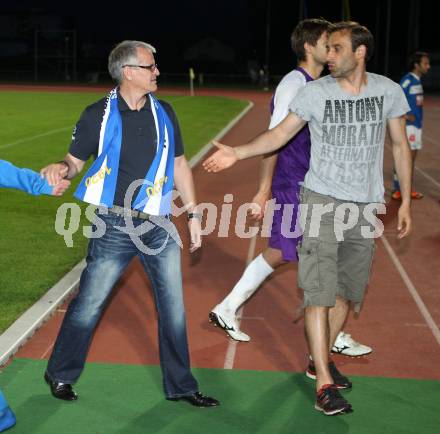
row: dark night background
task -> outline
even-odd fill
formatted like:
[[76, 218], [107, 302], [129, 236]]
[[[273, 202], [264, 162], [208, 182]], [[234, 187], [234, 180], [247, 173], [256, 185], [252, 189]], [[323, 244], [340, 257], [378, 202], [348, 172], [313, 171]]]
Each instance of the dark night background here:
[[[89, 82], [103, 82], [107, 80], [106, 65], [108, 52], [114, 44], [124, 39], [139, 39], [150, 43], [158, 49], [156, 58], [162, 74], [161, 83], [177, 83], [186, 81], [188, 68], [194, 67], [196, 74], [203, 73], [204, 84], [251, 85], [250, 68], [261, 70], [266, 63], [272, 85], [295, 65], [295, 58], [290, 48], [289, 37], [300, 17], [322, 17], [334, 22], [343, 19], [344, 1], [282, 0], [243, 0], [212, 2], [200, 0], [114, 3], [79, 0], [62, 3], [53, 1], [20, 1], [2, 0], [0, 4], [0, 80], [4, 82], [20, 81]], [[370, 71], [386, 74], [397, 81], [406, 70], [406, 59], [409, 52], [419, 48], [431, 53], [432, 68], [430, 74], [424, 78], [425, 88], [433, 90], [440, 90], [440, 47], [437, 18], [433, 10], [433, 3], [426, 0], [376, 0], [364, 1], [350, 0], [350, 18], [367, 26], [376, 38], [376, 52], [368, 67]], [[389, 50], [387, 51], [387, 25], [389, 21]]]

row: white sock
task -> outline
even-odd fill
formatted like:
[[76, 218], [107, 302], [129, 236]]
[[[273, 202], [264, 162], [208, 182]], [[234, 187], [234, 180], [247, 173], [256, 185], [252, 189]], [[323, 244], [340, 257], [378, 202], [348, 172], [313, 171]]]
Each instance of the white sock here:
[[248, 265], [243, 274], [232, 290], [219, 306], [224, 309], [234, 314], [238, 309], [258, 288], [261, 284], [274, 270], [265, 260], [262, 254], [260, 254]]

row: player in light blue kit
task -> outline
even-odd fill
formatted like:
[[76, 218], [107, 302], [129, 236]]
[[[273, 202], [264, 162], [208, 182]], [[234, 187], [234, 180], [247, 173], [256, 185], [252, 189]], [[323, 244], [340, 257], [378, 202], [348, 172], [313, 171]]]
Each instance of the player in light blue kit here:
[[[12, 164], [4, 160], [0, 160], [0, 187], [19, 189], [33, 195], [47, 194], [48, 195], [61, 196], [71, 183], [67, 180], [62, 180], [56, 185], [52, 187], [48, 183], [40, 174], [29, 169], [24, 169], [18, 168]], [[9, 406], [1, 390], [0, 391], [0, 433], [15, 425], [16, 421], [15, 415]]]
[[9, 162], [0, 159], [0, 187], [11, 188], [18, 189], [33, 195], [39, 195], [44, 194], [57, 196], [61, 196], [70, 184], [70, 181], [66, 180], [61, 181], [53, 187], [49, 185], [45, 178], [44, 178], [38, 173], [26, 168], [18, 168]]
[[13, 413], [8, 404], [3, 394], [0, 389], [0, 432], [2, 432], [11, 427], [15, 425], [16, 421], [14, 413]]
[[[401, 79], [400, 84], [404, 92], [411, 110], [406, 115], [406, 130], [408, 139], [411, 149], [413, 169], [414, 174], [414, 166], [417, 153], [422, 147], [423, 100], [423, 88], [421, 82], [421, 76], [427, 73], [430, 68], [430, 63], [429, 54], [425, 52], [417, 51], [410, 56], [409, 61], [409, 67], [410, 71]], [[397, 200], [401, 200], [400, 184], [394, 170], [394, 178], [392, 198]], [[412, 199], [419, 199], [423, 198], [423, 194], [413, 190], [411, 194]]]

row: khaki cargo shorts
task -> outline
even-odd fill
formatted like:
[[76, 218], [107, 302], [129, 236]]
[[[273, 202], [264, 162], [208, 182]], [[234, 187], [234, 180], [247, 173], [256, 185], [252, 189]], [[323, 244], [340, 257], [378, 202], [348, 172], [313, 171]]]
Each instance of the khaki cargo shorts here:
[[349, 202], [337, 199], [317, 193], [302, 187], [300, 194], [300, 204], [301, 225], [303, 229], [303, 238], [297, 249], [299, 258], [298, 273], [298, 285], [304, 292], [304, 307], [311, 306], [335, 306], [336, 295], [354, 303], [356, 311], [359, 311], [369, 279], [375, 248], [373, 218], [375, 214], [371, 209], [372, 204]]

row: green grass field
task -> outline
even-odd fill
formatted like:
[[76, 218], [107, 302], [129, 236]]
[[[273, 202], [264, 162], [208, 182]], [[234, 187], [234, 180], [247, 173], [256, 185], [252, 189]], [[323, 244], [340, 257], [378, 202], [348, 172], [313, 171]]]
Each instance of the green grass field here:
[[[62, 237], [55, 232], [54, 225], [57, 208], [64, 202], [77, 202], [73, 197], [73, 192], [81, 177], [77, 177], [69, 190], [61, 199], [45, 196], [33, 197], [14, 190], [1, 189], [0, 238], [1, 264], [0, 275], [0, 333], [37, 300], [70, 269], [84, 257], [87, 241], [79, 230], [75, 235], [73, 248], [67, 248]], [[25, 92], [3, 91], [0, 95], [0, 159], [8, 160], [20, 167], [27, 167], [38, 171], [47, 164], [62, 159], [68, 149], [72, 129], [85, 106], [101, 98], [105, 94], [72, 92]], [[221, 97], [210, 97], [168, 96], [163, 98], [172, 104], [178, 116], [185, 145], [185, 153], [188, 159], [210, 140], [231, 120], [245, 108], [247, 102]], [[85, 218], [82, 223], [89, 224]]]

